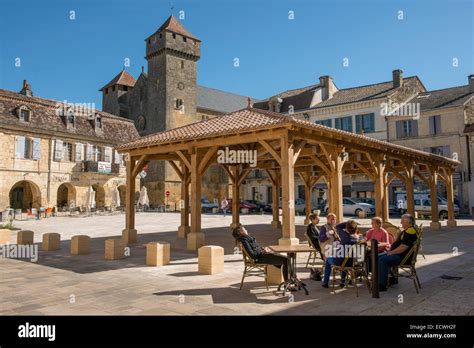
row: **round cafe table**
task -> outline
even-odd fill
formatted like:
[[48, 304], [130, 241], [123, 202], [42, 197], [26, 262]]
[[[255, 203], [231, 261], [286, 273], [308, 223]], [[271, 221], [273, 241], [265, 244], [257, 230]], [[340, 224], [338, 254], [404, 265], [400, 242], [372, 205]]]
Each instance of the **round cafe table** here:
[[283, 287], [283, 295], [285, 295], [289, 285], [295, 285], [300, 291], [302, 287], [306, 295], [310, 294], [309, 293], [304, 284], [297, 278], [296, 267], [296, 254], [302, 252], [307, 253], [312, 252], [315, 250], [308, 245], [301, 244], [303, 245], [273, 245], [268, 247], [273, 251], [279, 253], [286, 253], [287, 255], [288, 275], [288, 279], [279, 285], [278, 290], [279, 292]]

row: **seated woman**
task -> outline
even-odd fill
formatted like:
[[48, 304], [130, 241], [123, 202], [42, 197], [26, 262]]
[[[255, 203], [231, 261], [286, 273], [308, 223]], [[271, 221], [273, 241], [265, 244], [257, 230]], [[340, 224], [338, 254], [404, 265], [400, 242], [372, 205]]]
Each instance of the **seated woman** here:
[[373, 239], [378, 240], [378, 253], [381, 253], [385, 251], [390, 250], [391, 241], [390, 239], [391, 235], [382, 227], [382, 219], [379, 217], [373, 217], [371, 221], [372, 228], [368, 230], [365, 237], [368, 243]]
[[[233, 237], [239, 242], [240, 242], [250, 256], [255, 262], [263, 264], [268, 264], [273, 265], [279, 268], [283, 267], [283, 275], [285, 282], [288, 278], [288, 272], [287, 257], [277, 254], [267, 247], [262, 247], [257, 243], [255, 238], [249, 235], [247, 230], [241, 225], [234, 228], [232, 232]], [[294, 290], [294, 287], [289, 287], [289, 290]]]

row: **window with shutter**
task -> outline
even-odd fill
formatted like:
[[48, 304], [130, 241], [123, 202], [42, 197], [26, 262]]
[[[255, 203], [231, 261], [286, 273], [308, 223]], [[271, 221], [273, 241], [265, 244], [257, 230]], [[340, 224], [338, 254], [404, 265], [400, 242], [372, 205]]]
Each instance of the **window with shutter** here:
[[26, 138], [25, 141], [24, 157], [22, 158], [29, 159], [33, 156], [31, 156], [32, 152], [32, 140], [28, 138]]
[[396, 121], [396, 138], [398, 139], [402, 138], [403, 133], [402, 132], [402, 121]]
[[78, 162], [82, 161], [82, 155], [83, 145], [79, 143], [76, 143], [75, 146], [75, 161]]
[[357, 115], [355, 116], [356, 124], [356, 133], [359, 134], [361, 133], [362, 127], [363, 129], [361, 122], [362, 124], [361, 119], [361, 115]]
[[55, 140], [55, 145], [54, 160], [57, 161], [61, 161], [63, 157], [63, 142], [60, 140]]
[[33, 153], [33, 159], [35, 160], [39, 160], [40, 158], [40, 139], [38, 138], [34, 138], [33, 141], [33, 147], [32, 145]]
[[24, 158], [25, 148], [25, 137], [21, 136], [17, 136], [16, 139], [16, 146], [15, 157], [18, 158]]
[[91, 144], [87, 144], [86, 153], [86, 160], [91, 161], [93, 160], [93, 146]]
[[115, 150], [114, 157], [114, 163], [117, 164], [121, 164], [122, 160], [122, 157], [120, 153], [117, 153], [119, 152]]
[[418, 137], [418, 120], [412, 120], [410, 121], [412, 125], [411, 127], [412, 129], [411, 135], [410, 133], [410, 136], [417, 137]]
[[109, 147], [105, 147], [104, 152], [104, 161], [110, 163], [112, 162], [112, 149]]

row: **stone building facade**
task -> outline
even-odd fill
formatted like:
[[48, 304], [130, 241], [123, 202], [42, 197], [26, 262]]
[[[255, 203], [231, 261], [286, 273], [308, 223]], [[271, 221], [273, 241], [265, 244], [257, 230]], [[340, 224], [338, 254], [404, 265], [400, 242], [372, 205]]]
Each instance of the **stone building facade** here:
[[[394, 143], [456, 159], [462, 162], [453, 175], [456, 202], [462, 213], [470, 213], [474, 204], [474, 196], [470, 198], [469, 189], [472, 184], [472, 152], [469, 135], [464, 133], [467, 126], [474, 121], [474, 75], [469, 75], [467, 85], [425, 92], [416, 96], [408, 103], [419, 106], [420, 116], [418, 120], [410, 116], [395, 116], [387, 117], [387, 128], [388, 140]], [[421, 181], [416, 184], [420, 191], [429, 190]], [[439, 192], [446, 192], [441, 181]], [[399, 185], [395, 182], [393, 186], [393, 190], [397, 189]]]
[[[159, 29], [145, 40], [146, 50], [147, 72], [143, 69], [137, 80], [124, 70], [102, 88], [103, 98], [103, 110], [132, 120], [141, 136], [182, 126], [243, 108], [248, 104], [245, 97], [197, 85], [197, 62], [200, 58], [200, 49], [201, 41], [188, 31], [175, 17], [171, 15]], [[151, 161], [147, 167], [147, 174], [143, 181], [148, 190], [151, 205], [173, 204], [180, 200], [181, 181], [169, 163], [162, 161]], [[228, 196], [228, 178], [224, 170], [218, 166], [211, 166], [203, 179], [203, 197], [211, 200]], [[168, 190], [171, 196], [165, 195]]]
[[123, 206], [125, 202], [125, 168], [121, 156], [113, 149], [120, 143], [136, 139], [138, 134], [132, 122], [107, 113], [98, 111], [86, 104], [71, 104], [33, 96], [31, 86], [25, 81], [21, 93], [0, 89], [0, 147], [4, 151], [0, 151], [0, 211], [7, 208], [20, 209], [24, 212], [30, 209], [49, 208], [56, 207], [60, 210], [74, 208], [89, 208], [87, 198], [89, 186], [95, 191], [96, 208], [104, 208], [112, 206], [112, 190], [118, 188]]

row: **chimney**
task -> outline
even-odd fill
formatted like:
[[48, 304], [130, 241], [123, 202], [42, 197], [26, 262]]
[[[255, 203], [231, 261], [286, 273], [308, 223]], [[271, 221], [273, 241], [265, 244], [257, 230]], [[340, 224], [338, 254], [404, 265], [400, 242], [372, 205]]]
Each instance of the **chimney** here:
[[474, 93], [474, 74], [472, 74], [468, 76], [469, 91], [470, 93]]
[[335, 92], [335, 87], [333, 83], [333, 80], [331, 76], [326, 75], [320, 77], [320, 84], [322, 88], [322, 99], [323, 101], [332, 98]]
[[23, 82], [23, 86], [20, 92], [19, 93], [30, 97], [33, 96], [33, 93], [31, 89], [31, 85], [26, 81], [28, 80], [24, 80]]
[[403, 84], [403, 71], [399, 69], [392, 71], [393, 81], [393, 87], [396, 88], [401, 87]]

